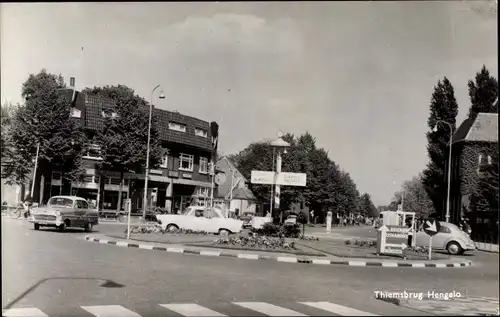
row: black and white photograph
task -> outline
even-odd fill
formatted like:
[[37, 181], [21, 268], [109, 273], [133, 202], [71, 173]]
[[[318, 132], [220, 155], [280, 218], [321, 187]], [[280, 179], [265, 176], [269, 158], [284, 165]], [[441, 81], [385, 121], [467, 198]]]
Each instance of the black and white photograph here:
[[498, 0], [400, 1], [6, 2], [0, 3], [1, 219], [2, 317], [311, 316], [499, 316]]

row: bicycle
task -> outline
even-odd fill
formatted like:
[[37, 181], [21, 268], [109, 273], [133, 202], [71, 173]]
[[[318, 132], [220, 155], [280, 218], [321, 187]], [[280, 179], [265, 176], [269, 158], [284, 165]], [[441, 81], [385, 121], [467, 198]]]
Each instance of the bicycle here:
[[9, 213], [9, 217], [13, 219], [19, 219], [23, 213], [24, 208], [17, 207], [13, 210], [10, 210]]

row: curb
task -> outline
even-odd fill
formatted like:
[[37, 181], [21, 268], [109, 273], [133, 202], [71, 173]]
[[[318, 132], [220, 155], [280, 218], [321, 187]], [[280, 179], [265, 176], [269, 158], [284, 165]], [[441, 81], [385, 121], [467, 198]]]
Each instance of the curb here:
[[361, 267], [373, 266], [384, 267], [396, 267], [419, 268], [443, 268], [464, 267], [471, 266], [472, 262], [468, 260], [463, 262], [445, 263], [418, 263], [398, 262], [376, 261], [345, 261], [341, 260], [339, 261], [324, 259], [312, 259], [281, 256], [283, 257], [268, 256], [245, 253], [236, 254], [210, 250], [195, 250], [175, 247], [171, 248], [167, 247], [161, 247], [145, 244], [130, 243], [122, 241], [117, 241], [106, 239], [101, 239], [90, 236], [85, 236], [85, 240], [102, 244], [106, 244], [132, 248], [137, 248], [156, 251], [160, 251], [174, 253], [181, 253], [205, 256], [226, 257], [253, 260], [270, 260], [280, 262], [324, 265], [343, 265]]

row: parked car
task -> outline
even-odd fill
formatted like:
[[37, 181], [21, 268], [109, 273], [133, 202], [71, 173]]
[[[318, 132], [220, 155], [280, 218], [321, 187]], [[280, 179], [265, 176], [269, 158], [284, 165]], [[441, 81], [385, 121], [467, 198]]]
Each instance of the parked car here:
[[169, 214], [165, 215], [158, 215], [156, 216], [164, 230], [169, 231], [176, 229], [184, 229], [200, 231], [205, 231], [211, 233], [217, 233], [221, 235], [227, 235], [241, 232], [243, 225], [243, 221], [224, 217], [224, 213], [220, 208], [216, 208], [196, 206], [190, 206], [180, 215], [173, 215]]
[[252, 219], [254, 215], [254, 213], [250, 212], [245, 212], [240, 218], [243, 222], [243, 228], [247, 228], [252, 227]]
[[[440, 229], [438, 233], [432, 237], [432, 249], [438, 249], [445, 250], [452, 255], [460, 255], [467, 251], [477, 250], [475, 244], [467, 233], [461, 230], [454, 224], [446, 222], [440, 222]], [[421, 227], [416, 234], [416, 246], [429, 246], [429, 242], [430, 236], [425, 233]]]
[[290, 214], [284, 222], [285, 225], [295, 225], [297, 222], [297, 215], [295, 214]]
[[98, 212], [94, 210], [90, 209], [88, 202], [83, 198], [75, 196], [55, 196], [50, 199], [46, 207], [36, 208], [33, 209], [29, 222], [34, 223], [34, 229], [38, 230], [42, 227], [55, 227], [64, 232], [68, 227], [77, 227], [84, 228], [86, 232], [91, 232], [93, 227], [98, 224]]

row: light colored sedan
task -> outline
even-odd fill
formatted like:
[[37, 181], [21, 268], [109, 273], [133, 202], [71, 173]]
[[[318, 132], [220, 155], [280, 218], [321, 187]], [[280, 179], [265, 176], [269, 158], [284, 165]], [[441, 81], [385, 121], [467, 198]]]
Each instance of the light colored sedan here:
[[94, 225], [98, 225], [98, 213], [94, 210], [90, 209], [88, 202], [83, 198], [75, 196], [53, 196], [48, 202], [47, 207], [34, 208], [29, 221], [34, 224], [34, 229], [38, 230], [42, 227], [55, 227], [64, 232], [68, 227], [77, 227], [84, 228], [86, 232], [91, 232]]
[[157, 215], [156, 217], [161, 223], [162, 228], [167, 231], [171, 231], [175, 229], [179, 229], [199, 231], [203, 231], [211, 233], [217, 233], [221, 235], [227, 235], [241, 232], [243, 224], [243, 221], [224, 217], [222, 210], [218, 208], [202, 207], [189, 207], [180, 215]]
[[[475, 243], [470, 239], [469, 235], [452, 223], [444, 222], [440, 222], [441, 227], [438, 233], [432, 237], [432, 249], [447, 250], [452, 255], [460, 255], [467, 251], [471, 251], [476, 250]], [[416, 246], [428, 247], [430, 238], [421, 228], [416, 235]]]

